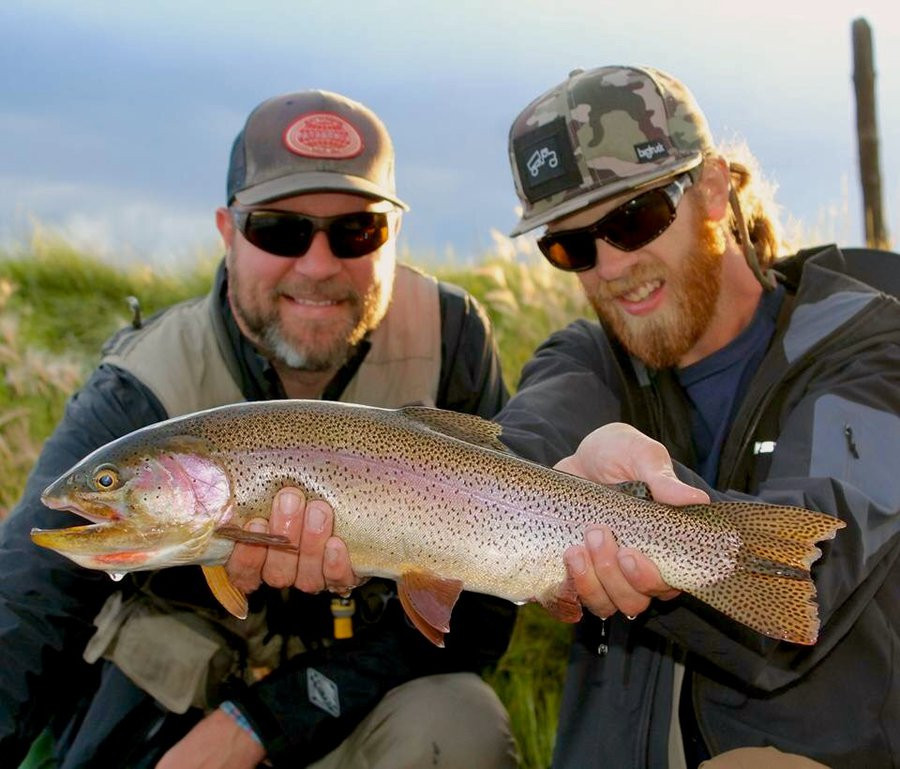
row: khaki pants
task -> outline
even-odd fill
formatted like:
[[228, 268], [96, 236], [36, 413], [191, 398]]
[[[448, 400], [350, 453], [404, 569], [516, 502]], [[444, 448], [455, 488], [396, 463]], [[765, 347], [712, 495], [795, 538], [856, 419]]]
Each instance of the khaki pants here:
[[494, 692], [480, 677], [470, 673], [459, 673], [418, 678], [391, 690], [340, 746], [318, 761], [309, 765], [309, 769], [420, 769], [424, 767], [437, 767], [441, 769], [514, 769], [518, 764], [517, 753], [506, 711]]
[[700, 764], [700, 769], [829, 769], [825, 765], [808, 758], [794, 754], [783, 753], [772, 747], [749, 747], [730, 750]]

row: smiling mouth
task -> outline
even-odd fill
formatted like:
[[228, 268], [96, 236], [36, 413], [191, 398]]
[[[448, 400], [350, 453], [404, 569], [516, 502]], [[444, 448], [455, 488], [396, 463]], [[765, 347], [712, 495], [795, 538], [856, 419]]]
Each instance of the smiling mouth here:
[[663, 286], [663, 282], [660, 278], [643, 283], [636, 287], [626, 292], [619, 293], [616, 297], [632, 303], [643, 301]]

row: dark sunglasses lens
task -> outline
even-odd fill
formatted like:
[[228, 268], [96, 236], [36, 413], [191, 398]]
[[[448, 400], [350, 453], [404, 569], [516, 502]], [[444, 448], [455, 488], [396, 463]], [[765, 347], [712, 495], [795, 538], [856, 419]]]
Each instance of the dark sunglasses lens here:
[[384, 245], [388, 238], [389, 232], [387, 214], [379, 212], [360, 212], [339, 217], [332, 222], [329, 228], [329, 242], [332, 253], [338, 258], [356, 258], [369, 254]]
[[596, 262], [596, 246], [594, 236], [586, 231], [567, 232], [548, 234], [538, 240], [538, 246], [549, 262], [559, 269], [566, 271], [582, 271], [592, 268]]
[[309, 248], [313, 232], [313, 225], [310, 220], [293, 214], [267, 211], [253, 211], [248, 214], [243, 229], [243, 235], [252, 245], [273, 255], [293, 257], [305, 254]]
[[640, 195], [609, 214], [603, 221], [602, 232], [598, 232], [599, 236], [615, 247], [625, 251], [633, 251], [654, 240], [674, 221], [675, 211], [667, 195], [659, 188]]

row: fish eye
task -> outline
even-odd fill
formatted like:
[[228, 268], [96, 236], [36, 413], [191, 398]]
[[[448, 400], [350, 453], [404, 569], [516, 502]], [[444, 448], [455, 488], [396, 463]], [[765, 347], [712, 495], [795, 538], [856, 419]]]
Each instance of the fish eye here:
[[114, 489], [119, 486], [119, 474], [115, 467], [108, 465], [103, 465], [95, 469], [92, 478], [95, 489], [99, 491], [106, 491]]

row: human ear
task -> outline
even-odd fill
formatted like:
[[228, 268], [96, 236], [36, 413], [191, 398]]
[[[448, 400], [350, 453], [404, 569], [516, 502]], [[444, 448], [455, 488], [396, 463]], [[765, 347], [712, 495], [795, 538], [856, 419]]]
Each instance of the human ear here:
[[715, 221], [720, 221], [728, 217], [729, 193], [731, 179], [727, 161], [720, 156], [713, 156], [705, 159], [700, 180], [695, 186], [703, 201], [704, 208], [708, 218]]
[[234, 238], [234, 222], [228, 209], [224, 207], [218, 207], [215, 216], [216, 222], [216, 226], [223, 240], [226, 249], [230, 249]]

